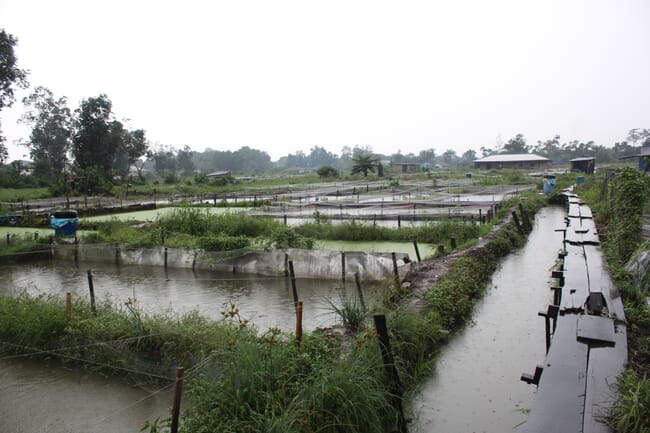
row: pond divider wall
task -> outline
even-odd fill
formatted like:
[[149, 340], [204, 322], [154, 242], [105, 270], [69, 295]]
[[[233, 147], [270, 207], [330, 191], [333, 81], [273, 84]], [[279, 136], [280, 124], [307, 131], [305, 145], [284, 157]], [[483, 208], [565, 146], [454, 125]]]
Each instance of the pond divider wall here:
[[[347, 279], [352, 280], [357, 271], [362, 281], [378, 281], [395, 277], [392, 253], [345, 252], [324, 250], [282, 249], [267, 251], [259, 251], [239, 250], [227, 252], [215, 252], [162, 247], [136, 248], [110, 244], [60, 244], [53, 246], [52, 255], [54, 259], [84, 262], [92, 262], [115, 263], [119, 265], [154, 266], [163, 266], [179, 268], [271, 276], [287, 276], [287, 259], [292, 260], [296, 277], [310, 277], [341, 280], [344, 270]], [[403, 277], [410, 268], [410, 259], [407, 253], [396, 254], [399, 277]]]

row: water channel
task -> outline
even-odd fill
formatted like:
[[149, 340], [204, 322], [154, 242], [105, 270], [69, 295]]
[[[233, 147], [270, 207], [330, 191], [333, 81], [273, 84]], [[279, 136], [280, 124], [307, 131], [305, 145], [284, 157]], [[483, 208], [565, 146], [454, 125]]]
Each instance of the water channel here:
[[[535, 227], [523, 249], [509, 256], [494, 275], [487, 294], [475, 311], [473, 325], [454, 337], [440, 356], [436, 374], [425, 384], [415, 402], [416, 419], [409, 429], [413, 432], [494, 432], [517, 431], [526, 418], [526, 409], [530, 408], [536, 387], [519, 382], [519, 374], [533, 368], [544, 356], [544, 326], [537, 314], [550, 300], [550, 271], [561, 245], [561, 234], [552, 230], [563, 226], [564, 211], [559, 208], [545, 208], [537, 215]], [[262, 331], [274, 325], [290, 332], [294, 326], [291, 285], [287, 279], [212, 273], [187, 270], [121, 266], [47, 261], [27, 264], [0, 266], [1, 289], [8, 293], [24, 290], [33, 293], [58, 293], [72, 292], [74, 296], [87, 297], [87, 269], [92, 267], [98, 298], [108, 297], [117, 304], [135, 296], [145, 312], [168, 311], [175, 313], [197, 310], [208, 317], [220, 318], [225, 304], [232, 302]], [[167, 416], [172, 396], [167, 388], [161, 392], [122, 385], [93, 374], [32, 361], [0, 358], [0, 432], [34, 432], [138, 431], [146, 420]], [[350, 293], [354, 285], [349, 283], [343, 290], [336, 281], [298, 279], [298, 292], [305, 305], [305, 328], [309, 330], [334, 323], [337, 319], [330, 314], [328, 299], [335, 302], [341, 293]], [[380, 289], [366, 288], [366, 299], [381, 296]]]
[[475, 309], [472, 324], [453, 338], [450, 344], [444, 348], [439, 358], [434, 376], [425, 383], [415, 401], [416, 421], [410, 431], [421, 433], [499, 433], [522, 430], [537, 387], [519, 381], [520, 373], [532, 371], [545, 355], [544, 319], [536, 315], [552, 301], [550, 286], [550, 274], [562, 245], [562, 234], [553, 230], [563, 227], [566, 212], [560, 207], [546, 207], [537, 214], [534, 228], [523, 248], [507, 257], [492, 278], [486, 295]]

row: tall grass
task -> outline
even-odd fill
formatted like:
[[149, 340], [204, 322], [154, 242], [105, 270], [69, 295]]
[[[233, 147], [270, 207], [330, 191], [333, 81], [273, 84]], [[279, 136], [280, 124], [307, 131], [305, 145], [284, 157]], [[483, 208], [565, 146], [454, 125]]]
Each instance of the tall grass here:
[[479, 236], [481, 229], [479, 225], [468, 222], [446, 220], [438, 222], [430, 222], [422, 226], [397, 228], [395, 229], [364, 224], [352, 220], [336, 224], [329, 221], [304, 224], [296, 228], [297, 232], [305, 236], [317, 239], [330, 240], [357, 241], [409, 241], [414, 239], [426, 243], [439, 243], [447, 241], [453, 236], [459, 244]]
[[615, 404], [612, 410], [611, 419], [611, 424], [617, 433], [650, 433], [650, 380], [645, 377], [640, 377], [632, 370], [628, 369], [619, 378], [618, 384], [621, 397]]
[[331, 300], [328, 300], [329, 309], [339, 317], [345, 326], [355, 331], [359, 330], [363, 325], [368, 314], [368, 310], [366, 308], [361, 302], [359, 298], [355, 296], [348, 296], [340, 295], [338, 304]]

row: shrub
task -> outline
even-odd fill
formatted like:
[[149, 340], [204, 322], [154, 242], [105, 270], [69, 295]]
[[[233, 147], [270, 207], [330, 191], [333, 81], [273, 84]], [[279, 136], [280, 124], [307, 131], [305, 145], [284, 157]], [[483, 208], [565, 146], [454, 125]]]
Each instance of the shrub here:
[[246, 248], [249, 246], [249, 239], [243, 236], [204, 236], [199, 239], [198, 244], [199, 248], [209, 251], [228, 251]]

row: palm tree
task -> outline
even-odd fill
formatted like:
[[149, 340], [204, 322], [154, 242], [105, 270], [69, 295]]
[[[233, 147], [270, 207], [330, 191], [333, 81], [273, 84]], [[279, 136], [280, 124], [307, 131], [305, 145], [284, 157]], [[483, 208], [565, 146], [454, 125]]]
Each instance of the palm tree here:
[[364, 176], [367, 176], [369, 171], [370, 172], [374, 173], [376, 169], [378, 162], [376, 158], [369, 154], [361, 154], [353, 158], [354, 164], [352, 168], [351, 174], [363, 173]]

